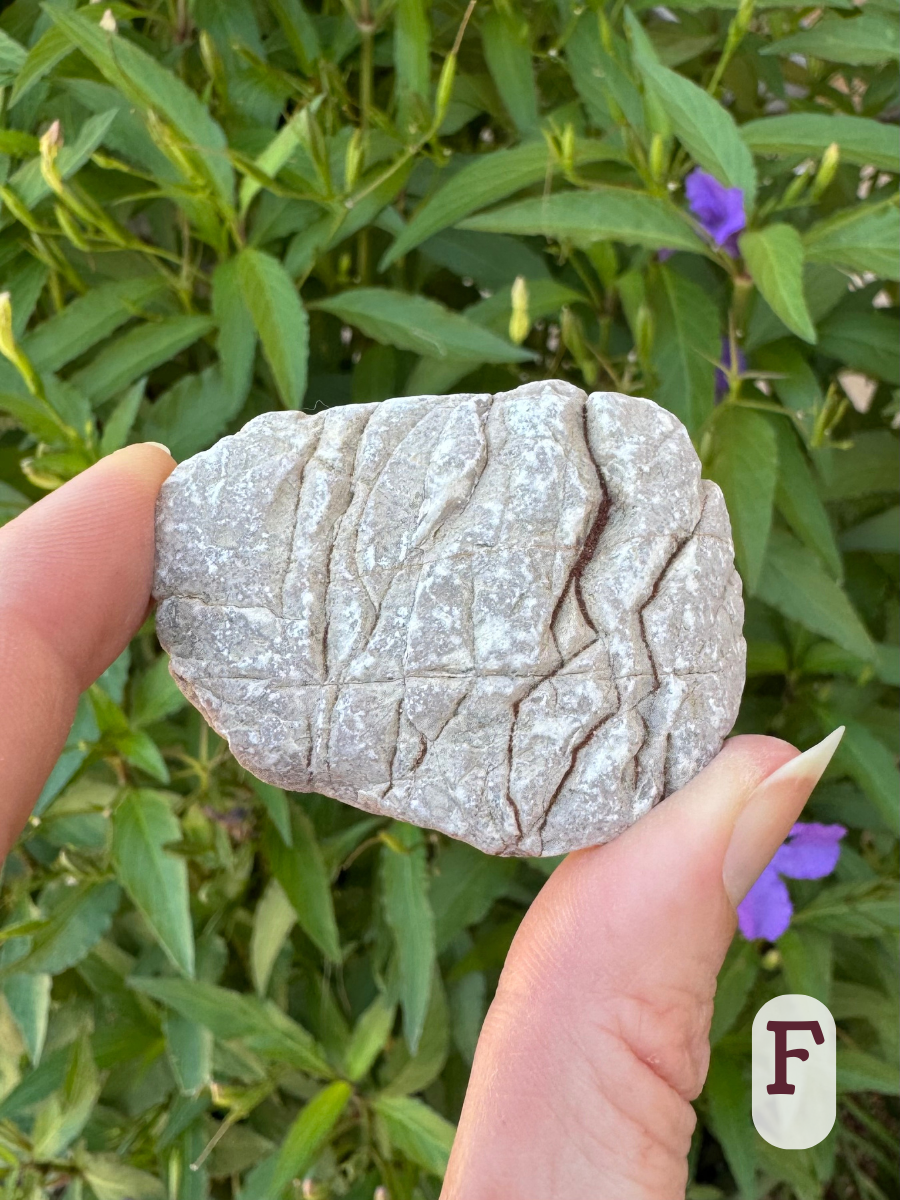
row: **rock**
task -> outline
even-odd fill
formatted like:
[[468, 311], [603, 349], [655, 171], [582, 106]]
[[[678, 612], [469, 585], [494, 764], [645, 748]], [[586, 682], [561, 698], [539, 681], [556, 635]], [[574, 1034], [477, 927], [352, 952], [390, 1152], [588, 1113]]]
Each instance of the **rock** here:
[[314, 414], [269, 412], [178, 467], [163, 486], [157, 513], [157, 628], [177, 683], [254, 775], [290, 790], [322, 792], [368, 811], [435, 828], [495, 855], [552, 855], [611, 839], [711, 760], [736, 718], [744, 679], [743, 608], [725, 504], [717, 485], [700, 479], [700, 464], [681, 422], [649, 400], [611, 393], [584, 394], [567, 383], [550, 380], [497, 395], [421, 396], [333, 408]]

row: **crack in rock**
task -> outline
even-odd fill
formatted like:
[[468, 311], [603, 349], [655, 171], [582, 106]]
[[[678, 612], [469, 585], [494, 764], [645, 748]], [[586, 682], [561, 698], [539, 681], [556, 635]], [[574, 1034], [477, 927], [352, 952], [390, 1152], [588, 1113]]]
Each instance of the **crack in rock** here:
[[681, 423], [650, 401], [612, 393], [586, 395], [567, 383], [548, 380], [492, 396], [413, 397], [319, 411], [267, 413], [175, 469], [162, 488], [157, 510], [156, 625], [177, 683], [252, 773], [293, 790], [322, 792], [364, 809], [434, 828], [496, 854], [551, 855], [608, 840], [701, 769], [717, 751], [736, 716], [744, 678], [743, 608], [725, 506], [717, 486], [701, 479], [697, 457]]

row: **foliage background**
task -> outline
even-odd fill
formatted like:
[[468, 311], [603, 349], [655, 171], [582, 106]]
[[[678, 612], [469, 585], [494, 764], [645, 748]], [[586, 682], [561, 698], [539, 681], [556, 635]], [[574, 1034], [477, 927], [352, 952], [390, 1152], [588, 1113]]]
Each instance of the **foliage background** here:
[[[169, 0], [84, 6], [16, 0], [0, 12], [0, 278], [12, 297], [12, 328], [0, 322], [1, 519], [129, 440], [163, 440], [182, 459], [271, 406], [315, 407], [430, 391], [505, 389], [547, 375], [650, 396], [680, 415], [728, 499], [748, 602], [749, 676], [739, 729], [777, 733], [804, 746], [845, 722], [845, 743], [806, 815], [850, 828], [833, 878], [791, 884], [797, 915], [776, 946], [735, 941], [721, 977], [713, 1030], [714, 1054], [691, 1158], [691, 1198], [896, 1196], [897, 1108], [897, 545], [898, 289], [896, 0], [806, 4], [689, 0], [666, 7], [478, 0], [464, 33], [461, 0], [226, 0]], [[150, 621], [82, 702], [68, 744], [4, 873], [0, 937], [0, 1179], [4, 1197], [243, 1197], [436, 1197], [481, 1020], [517, 923], [554, 863], [490, 859], [430, 833], [373, 819], [319, 796], [289, 796], [247, 778], [170, 682]], [[839, 1022], [839, 1120], [831, 1137], [810, 1152], [776, 1152], [753, 1133], [748, 1112], [749, 1021], [761, 1002], [780, 991], [805, 991], [827, 1001]], [[738, 260], [714, 249], [686, 213], [682, 181], [696, 164], [742, 193], [750, 222]]]

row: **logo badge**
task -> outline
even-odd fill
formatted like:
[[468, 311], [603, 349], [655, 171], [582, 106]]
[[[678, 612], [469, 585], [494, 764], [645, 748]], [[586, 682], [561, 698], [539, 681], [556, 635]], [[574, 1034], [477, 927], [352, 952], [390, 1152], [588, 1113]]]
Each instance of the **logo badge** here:
[[756, 1015], [752, 1028], [752, 1120], [759, 1134], [770, 1144], [783, 1149], [805, 1149], [817, 1145], [828, 1135], [836, 1119], [836, 1037], [835, 1022], [828, 1008], [815, 998], [800, 994], [777, 996], [765, 1004]]

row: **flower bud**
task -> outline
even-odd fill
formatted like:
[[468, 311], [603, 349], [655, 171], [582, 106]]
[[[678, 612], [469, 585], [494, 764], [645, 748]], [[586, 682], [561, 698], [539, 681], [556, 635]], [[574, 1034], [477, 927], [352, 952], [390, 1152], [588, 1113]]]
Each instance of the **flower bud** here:
[[107, 8], [102, 15], [99, 24], [100, 28], [105, 32], [112, 35], [116, 33], [118, 28], [116, 19], [111, 9]]
[[832, 142], [827, 148], [824, 153], [810, 192], [810, 202], [817, 202], [833, 180], [840, 162], [840, 148], [838, 143]]
[[509, 325], [509, 337], [514, 344], [519, 345], [524, 341], [530, 331], [531, 323], [529, 312], [529, 296], [527, 283], [524, 277], [518, 275], [513, 284], [511, 290], [512, 310]]
[[9, 291], [4, 291], [0, 296], [0, 353], [9, 360], [15, 363], [18, 353], [13, 330], [13, 319], [11, 297]]
[[40, 152], [40, 164], [41, 174], [48, 187], [57, 194], [61, 194], [63, 189], [63, 183], [56, 165], [56, 159], [63, 142], [59, 120], [57, 118], [49, 127], [41, 137], [39, 142]]
[[649, 360], [653, 344], [655, 329], [653, 314], [647, 303], [642, 303], [638, 309], [635, 320], [635, 344], [639, 361], [646, 364]]
[[595, 383], [598, 375], [597, 365], [590, 353], [584, 337], [583, 329], [579, 319], [568, 306], [564, 306], [561, 315], [561, 333], [564, 344], [572, 355], [587, 384], [591, 386]]
[[612, 54], [614, 47], [613, 31], [605, 11], [601, 8], [598, 12], [598, 19], [600, 36], [602, 45], [607, 54]]
[[442, 124], [450, 101], [455, 80], [456, 68], [456, 55], [452, 53], [446, 58], [442, 67], [436, 91], [435, 106], [435, 116], [434, 127], [439, 128]]
[[363, 162], [362, 131], [356, 127], [348, 143], [345, 157], [344, 174], [344, 185], [346, 190], [352, 190], [357, 182]]
[[657, 131], [652, 137], [649, 154], [649, 165], [651, 177], [655, 182], [660, 183], [664, 181], [666, 177], [668, 164], [668, 157], [664, 137]]

